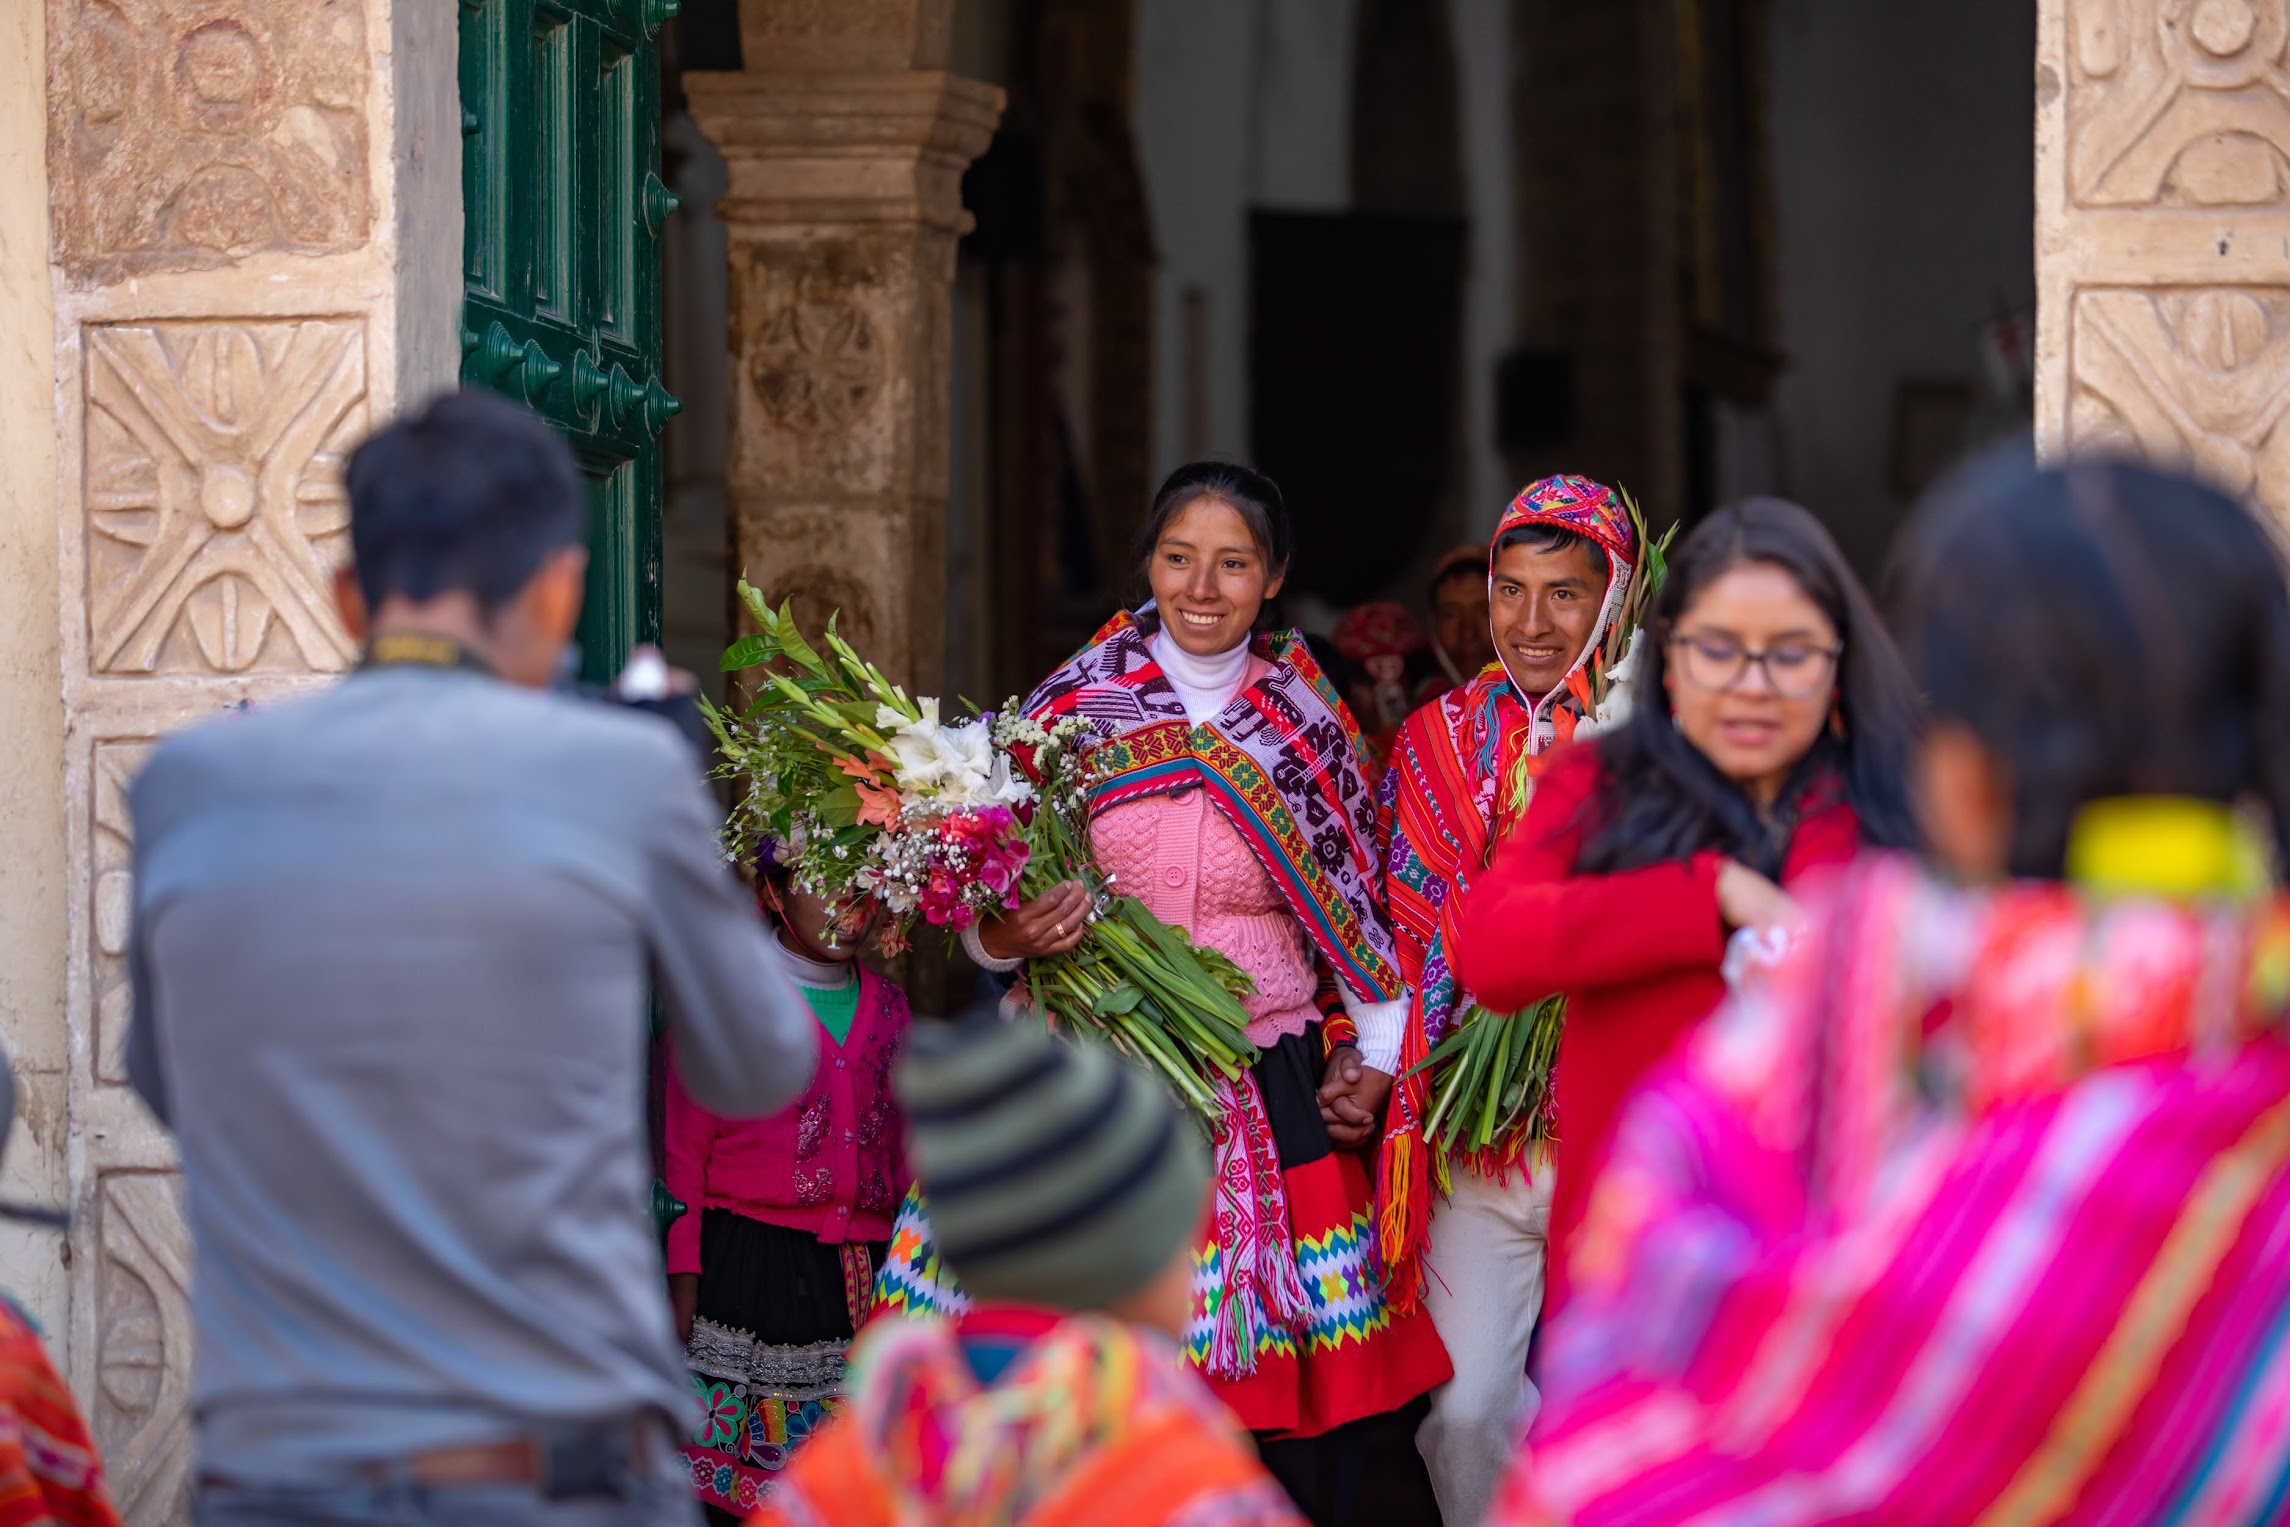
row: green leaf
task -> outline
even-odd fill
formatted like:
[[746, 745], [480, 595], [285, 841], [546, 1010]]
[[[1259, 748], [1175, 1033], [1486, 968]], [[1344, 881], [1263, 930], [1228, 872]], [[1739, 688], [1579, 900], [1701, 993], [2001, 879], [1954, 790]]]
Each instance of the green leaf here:
[[793, 618], [790, 602], [783, 602], [776, 613], [777, 636], [780, 644], [790, 659], [814, 674], [823, 674], [826, 666], [805, 639]]
[[776, 654], [777, 646], [769, 637], [759, 634], [751, 634], [740, 638], [727, 647], [720, 662], [720, 671], [731, 672], [750, 667], [767, 661]]
[[831, 706], [846, 727], [856, 732], [863, 732], [870, 736], [876, 736], [875, 723], [878, 706], [870, 699], [853, 699], [834, 702]]
[[861, 802], [854, 786], [846, 785], [827, 792], [815, 800], [814, 808], [823, 824], [836, 828], [856, 826]]
[[1109, 1018], [1134, 1013], [1144, 999], [1144, 993], [1136, 985], [1124, 983], [1102, 993], [1091, 1005], [1092, 1014], [1101, 1018]]
[[761, 590], [749, 582], [743, 575], [735, 586], [735, 596], [759, 627], [769, 631], [773, 624], [772, 611]]

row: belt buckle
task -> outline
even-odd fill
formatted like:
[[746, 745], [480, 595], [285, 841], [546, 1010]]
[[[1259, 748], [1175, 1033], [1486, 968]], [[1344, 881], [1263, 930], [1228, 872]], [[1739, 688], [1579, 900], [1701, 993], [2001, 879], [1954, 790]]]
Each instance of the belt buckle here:
[[537, 1439], [539, 1446], [537, 1491], [544, 1501], [566, 1501], [627, 1498], [632, 1449], [627, 1436], [620, 1428], [589, 1428], [544, 1431]]

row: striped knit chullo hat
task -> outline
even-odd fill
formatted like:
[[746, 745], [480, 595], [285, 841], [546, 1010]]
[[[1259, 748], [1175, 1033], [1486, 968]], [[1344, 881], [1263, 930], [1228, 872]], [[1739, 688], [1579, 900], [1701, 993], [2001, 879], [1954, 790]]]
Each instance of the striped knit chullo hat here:
[[967, 1294], [1078, 1311], [1105, 1308], [1145, 1288], [1195, 1238], [1203, 1223], [1209, 1174], [1206, 1148], [1159, 1084], [1100, 1044], [1053, 1037], [1035, 1021], [982, 1013], [954, 1024], [917, 1024], [894, 1081], [907, 1117], [914, 1163], [939, 1251]]

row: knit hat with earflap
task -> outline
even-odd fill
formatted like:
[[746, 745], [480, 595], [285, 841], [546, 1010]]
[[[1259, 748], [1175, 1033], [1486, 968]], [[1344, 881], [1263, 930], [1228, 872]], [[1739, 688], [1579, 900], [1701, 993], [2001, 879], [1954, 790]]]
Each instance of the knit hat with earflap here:
[[939, 1252], [967, 1295], [1072, 1310], [1102, 1309], [1144, 1289], [1193, 1241], [1203, 1226], [1209, 1173], [1206, 1149], [1163, 1087], [1099, 1043], [1053, 1037], [1034, 1019], [1003, 1020], [987, 1009], [954, 1024], [917, 1024], [893, 1082], [910, 1127], [910, 1150]]

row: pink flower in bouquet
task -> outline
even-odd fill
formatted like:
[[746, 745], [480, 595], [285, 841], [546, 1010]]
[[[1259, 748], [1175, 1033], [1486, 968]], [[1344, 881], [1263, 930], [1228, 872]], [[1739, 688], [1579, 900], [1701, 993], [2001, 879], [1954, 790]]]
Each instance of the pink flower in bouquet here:
[[951, 815], [941, 825], [941, 835], [969, 855], [980, 852], [1007, 831], [1012, 819], [1008, 808], [991, 806], [972, 811]]
[[1029, 857], [1029, 846], [1022, 841], [1006, 841], [992, 846], [981, 856], [977, 878], [995, 895], [1002, 897], [1002, 905], [1009, 910], [1020, 905], [1015, 884]]
[[970, 875], [994, 897], [1002, 898], [1004, 907], [1015, 907], [1014, 884], [1030, 853], [1011, 809], [994, 805], [956, 818], [949, 818], [941, 831], [968, 865]]
[[1016, 903], [1009, 893], [1022, 862], [1022, 857], [1014, 864], [1009, 854], [998, 849], [980, 857], [977, 869], [977, 880], [994, 896], [1005, 898], [1005, 905], [1014, 907]]
[[975, 914], [962, 898], [963, 881], [943, 864], [932, 867], [919, 897], [920, 906], [925, 919], [935, 926], [951, 927], [959, 931], [967, 929], [975, 919]]

